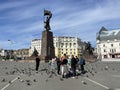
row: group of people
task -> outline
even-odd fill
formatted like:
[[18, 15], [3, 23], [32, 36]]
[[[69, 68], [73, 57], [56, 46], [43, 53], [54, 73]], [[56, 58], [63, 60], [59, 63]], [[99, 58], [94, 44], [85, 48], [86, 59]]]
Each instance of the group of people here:
[[84, 67], [85, 63], [85, 59], [83, 59], [82, 55], [79, 59], [76, 55], [76, 58], [73, 54], [71, 57], [72, 58], [67, 58], [69, 57], [65, 54], [60, 58], [58, 58], [56, 59], [57, 63], [57, 73], [61, 75], [63, 77], [61, 78], [67, 77], [67, 76], [72, 74], [73, 78], [77, 78], [76, 70], [78, 67], [78, 70], [80, 66], [81, 73], [84, 73], [85, 72]]
[[[84, 68], [85, 62], [85, 58], [84, 60], [82, 56], [81, 55], [79, 59], [78, 57], [73, 55], [70, 57], [68, 57], [65, 53], [63, 56], [58, 58], [59, 57], [56, 57], [52, 58], [51, 63], [50, 61], [51, 69], [55, 69], [54, 70], [56, 69], [56, 64], [57, 66], [57, 73], [59, 76], [60, 74], [62, 78], [68, 77], [68, 76], [72, 75], [73, 78], [77, 78], [76, 69], [78, 68], [79, 71], [80, 69], [82, 74], [83, 73], [85, 72]], [[36, 71], [38, 71], [40, 60], [37, 56], [36, 61]]]

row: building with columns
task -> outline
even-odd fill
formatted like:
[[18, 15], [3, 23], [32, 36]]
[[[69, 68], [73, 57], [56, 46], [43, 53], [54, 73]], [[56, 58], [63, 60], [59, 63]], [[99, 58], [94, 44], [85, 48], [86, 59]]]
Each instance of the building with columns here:
[[[65, 36], [60, 36], [58, 37], [54, 37], [53, 39], [55, 50], [55, 56], [61, 56], [65, 53], [69, 56], [73, 55], [78, 56], [81, 54], [83, 47], [82, 48], [83, 42], [81, 41], [82, 40], [76, 37], [72, 37], [68, 36], [69, 37]], [[41, 52], [42, 54], [41, 49], [41, 39], [34, 39], [33, 41], [32, 39], [31, 46], [31, 47], [29, 51], [29, 56], [31, 56], [35, 48], [38, 52], [40, 56]]]
[[99, 32], [98, 32], [96, 37], [97, 51], [98, 58], [104, 59], [105, 58], [120, 58], [120, 29], [115, 30], [111, 30], [109, 31], [104, 27], [102, 27]]

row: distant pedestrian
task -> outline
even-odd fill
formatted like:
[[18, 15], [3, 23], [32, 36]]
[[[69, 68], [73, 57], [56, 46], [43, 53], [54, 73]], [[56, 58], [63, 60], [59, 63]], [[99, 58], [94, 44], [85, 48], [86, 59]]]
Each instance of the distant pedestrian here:
[[76, 74], [76, 69], [77, 61], [74, 56], [75, 55], [72, 55], [71, 62], [71, 67], [73, 74], [73, 78], [77, 77]]
[[85, 64], [85, 59], [83, 57], [82, 55], [79, 61], [79, 62], [81, 69], [81, 73], [84, 73], [85, 72], [84, 67], [84, 66], [86, 63]]
[[68, 60], [67, 61], [68, 58], [66, 54], [65, 54], [61, 57], [60, 62], [61, 60], [61, 70], [62, 78], [66, 77], [65, 76], [68, 72], [67, 66]]
[[56, 66], [56, 58], [52, 58], [51, 65], [51, 70], [54, 71]]
[[79, 60], [78, 56], [75, 56], [76, 61], [78, 62]]
[[67, 64], [70, 72], [71, 66], [71, 58], [69, 56], [68, 61], [68, 63]]
[[38, 71], [40, 62], [40, 59], [38, 55], [36, 58], [36, 71]]
[[60, 67], [61, 63], [59, 57], [56, 57], [57, 65], [57, 74], [60, 75]]

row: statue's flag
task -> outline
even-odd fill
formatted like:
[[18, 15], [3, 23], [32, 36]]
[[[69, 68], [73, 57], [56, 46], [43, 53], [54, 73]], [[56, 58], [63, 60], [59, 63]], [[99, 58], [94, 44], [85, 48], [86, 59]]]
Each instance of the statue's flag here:
[[44, 11], [44, 17], [46, 15], [50, 15], [51, 16], [52, 15], [51, 11], [45, 10]]

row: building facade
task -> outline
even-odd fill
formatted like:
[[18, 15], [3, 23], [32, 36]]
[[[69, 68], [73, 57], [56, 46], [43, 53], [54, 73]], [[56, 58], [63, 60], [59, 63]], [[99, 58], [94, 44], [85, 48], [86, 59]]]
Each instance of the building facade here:
[[[73, 55], [78, 56], [81, 54], [82, 50], [82, 43], [80, 39], [76, 37], [70, 37], [62, 36], [60, 37], [54, 37], [53, 39], [55, 50], [55, 56], [62, 56], [63, 54], [67, 54], [69, 56]], [[41, 52], [42, 54], [41, 49], [41, 39], [34, 39], [33, 41], [32, 39], [30, 51], [29, 54], [29, 56], [31, 56], [35, 48], [38, 52], [40, 56]]]
[[29, 49], [20, 49], [16, 50], [13, 50], [13, 55], [15, 58], [24, 59], [28, 57], [29, 57]]
[[31, 41], [31, 46], [29, 50], [29, 56], [31, 56], [36, 48], [37, 51], [39, 56], [41, 53], [41, 39], [35, 39]]
[[106, 28], [102, 27], [99, 32], [98, 32], [96, 37], [97, 51], [98, 58], [102, 59], [107, 58], [120, 58], [120, 29], [116, 30], [114, 30], [108, 31]]

